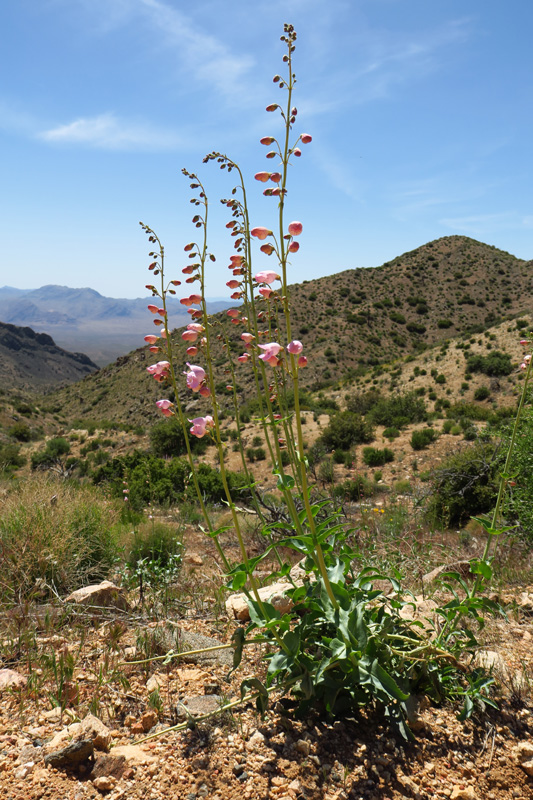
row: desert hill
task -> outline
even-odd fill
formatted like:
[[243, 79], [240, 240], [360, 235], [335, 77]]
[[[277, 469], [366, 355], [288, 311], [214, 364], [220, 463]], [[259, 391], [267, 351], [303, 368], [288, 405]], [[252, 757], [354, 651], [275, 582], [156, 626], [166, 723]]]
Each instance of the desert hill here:
[[[390, 384], [382, 375], [389, 364], [423, 355], [431, 346], [486, 332], [504, 321], [528, 313], [532, 307], [533, 279], [529, 263], [467, 237], [453, 236], [431, 242], [378, 268], [350, 270], [290, 287], [293, 338], [302, 339], [309, 364], [301, 374], [302, 386], [315, 391], [348, 384], [357, 378], [383, 386]], [[161, 387], [148, 377], [145, 368], [155, 359], [146, 348], [141, 348], [119, 359], [78, 384], [64, 389], [54, 395], [53, 403], [71, 418], [88, 416], [142, 423], [155, 415], [153, 403], [161, 394]], [[232, 326], [223, 312], [212, 317], [213, 324], [228, 332], [234, 357], [241, 353], [240, 326]], [[249, 367], [238, 365], [238, 380], [244, 402], [254, 391]], [[173, 336], [177, 365], [186, 363], [185, 345], [176, 329]], [[222, 371], [223, 356], [220, 344], [213, 335], [213, 359], [221, 364], [220, 387], [227, 382]], [[489, 349], [500, 346], [486, 338], [486, 343], [473, 345], [483, 355]], [[465, 366], [463, 358], [459, 366], [450, 360], [450, 368], [460, 378]], [[188, 397], [191, 411], [202, 408], [201, 401]], [[143, 331], [149, 320], [145, 314]], [[421, 357], [419, 371], [426, 360]]]
[[49, 335], [42, 333], [37, 333], [29, 327], [20, 327], [0, 322], [0, 383], [7, 389], [43, 390], [62, 383], [79, 381], [84, 377], [98, 370], [98, 366], [85, 354], [68, 352], [58, 347]]

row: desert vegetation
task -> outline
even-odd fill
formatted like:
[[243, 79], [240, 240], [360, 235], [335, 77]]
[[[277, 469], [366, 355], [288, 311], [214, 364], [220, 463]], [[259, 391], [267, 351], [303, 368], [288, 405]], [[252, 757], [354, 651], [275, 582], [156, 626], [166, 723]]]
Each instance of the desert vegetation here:
[[[184, 170], [194, 205], [192, 225], [198, 240], [185, 244], [183, 303], [192, 321], [173, 332], [167, 305], [181, 281], [168, 275], [164, 247], [153, 227], [141, 223], [149, 244], [150, 306], [157, 332], [146, 336], [146, 347], [76, 384], [47, 395], [7, 392], [1, 395], [0, 599], [6, 623], [3, 661], [26, 671], [24, 688], [17, 695], [21, 720], [27, 705], [45, 699], [61, 715], [106, 711], [109, 723], [126, 720], [126, 702], [111, 699], [138, 671], [150, 674], [184, 656], [184, 649], [164, 636], [159, 625], [210, 618], [223, 642], [188, 647], [193, 654], [230, 649], [233, 655], [225, 678], [233, 693], [199, 718], [207, 724], [247, 706], [259, 715], [288, 711], [296, 719], [369, 721], [404, 743], [415, 738], [421, 700], [478, 724], [510, 700], [490, 669], [475, 661], [486, 629], [504, 619], [511, 603], [502, 588], [531, 581], [533, 471], [529, 339], [530, 320], [519, 307], [519, 285], [502, 307], [481, 298], [474, 276], [488, 266], [487, 248], [469, 240], [441, 240], [426, 246], [427, 266], [437, 273], [440, 256], [447, 256], [448, 299], [425, 292], [416, 250], [380, 268], [388, 294], [374, 294], [371, 274], [340, 274], [324, 292], [319, 282], [294, 289], [289, 285], [289, 258], [297, 258], [303, 224], [285, 219], [288, 172], [313, 137], [295, 131], [294, 29], [288, 24], [283, 32], [285, 74], [274, 79], [284, 99], [266, 108], [280, 117], [280, 134], [260, 139], [277, 171], [256, 173], [275, 219], [272, 228], [250, 224], [243, 176], [237, 163], [215, 151], [204, 159], [228, 173], [227, 227], [235, 242], [228, 282], [236, 307], [217, 316], [208, 315], [205, 299], [205, 265], [210, 261], [207, 190], [197, 174]], [[108, 579], [122, 600], [115, 610], [136, 613], [136, 645], [119, 645], [133, 623], [120, 615], [106, 619], [105, 655], [85, 652], [83, 638], [47, 655], [39, 645], [39, 634], [72, 625], [77, 613], [73, 591]], [[198, 728], [192, 714], [178, 720], [170, 693], [163, 698], [157, 683], [147, 699], [160, 735]], [[342, 324], [337, 337], [321, 336], [320, 322], [342, 300]], [[233, 619], [227, 598], [244, 595], [243, 625]], [[88, 689], [76, 672], [82, 661], [96, 676]], [[271, 270], [254, 268], [257, 248], [275, 264]], [[311, 303], [318, 323], [313, 332], [303, 323]], [[284, 602], [280, 605], [268, 588], [281, 580]], [[512, 257], [498, 253], [497, 263], [512, 266]], [[463, 325], [458, 311], [466, 306], [471, 314]]]

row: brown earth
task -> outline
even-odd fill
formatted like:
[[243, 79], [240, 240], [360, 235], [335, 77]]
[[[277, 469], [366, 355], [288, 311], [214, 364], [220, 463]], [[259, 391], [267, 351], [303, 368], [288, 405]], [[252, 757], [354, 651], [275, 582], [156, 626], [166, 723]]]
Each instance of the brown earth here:
[[[10, 667], [28, 679], [27, 688], [0, 691], [0, 796], [6, 800], [84, 800], [88, 798], [136, 798], [140, 800], [255, 799], [304, 800], [390, 800], [442, 798], [457, 800], [528, 800], [533, 797], [533, 778], [521, 764], [518, 746], [533, 748], [531, 677], [533, 673], [533, 588], [518, 584], [499, 595], [508, 610], [508, 619], [490, 620], [479, 642], [492, 660], [499, 710], [475, 714], [471, 721], [458, 722], [455, 708], [423, 706], [415, 722], [416, 741], [408, 744], [393, 734], [380, 718], [363, 712], [355, 719], [332, 722], [314, 716], [300, 721], [292, 716], [290, 703], [275, 699], [263, 720], [251, 705], [242, 706], [185, 730], [164, 732], [179, 721], [180, 708], [222, 704], [238, 699], [242, 677], [262, 674], [261, 653], [247, 648], [241, 668], [228, 679], [228, 653], [224, 650], [211, 662], [171, 660], [169, 664], [126, 664], [170, 649], [159, 632], [166, 622], [160, 606], [138, 605], [138, 594], [129, 594], [134, 610], [128, 613], [59, 608], [17, 608], [1, 616], [1, 668]], [[214, 550], [198, 530], [187, 529], [187, 573], [181, 577], [190, 592], [177, 617], [173, 615], [167, 625], [195, 636], [202, 634], [222, 644], [228, 642], [238, 623], [227, 617], [220, 597], [215, 605], [207, 599], [219, 581]], [[90, 708], [111, 731], [112, 744], [108, 757], [101, 751], [75, 768], [44, 766], [41, 746], [74, 721], [84, 718]], [[73, 656], [72, 677], [63, 689], [68, 700], [63, 715], [52, 707], [58, 684], [46, 660], [53, 653]], [[139, 744], [140, 750], [121, 750], [126, 745]]]

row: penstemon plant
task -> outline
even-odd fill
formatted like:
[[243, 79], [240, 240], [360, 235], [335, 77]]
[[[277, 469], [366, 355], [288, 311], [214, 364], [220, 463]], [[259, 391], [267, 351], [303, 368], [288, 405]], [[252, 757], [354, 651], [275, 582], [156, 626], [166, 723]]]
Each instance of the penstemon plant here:
[[[259, 709], [264, 711], [273, 688], [291, 695], [298, 712], [354, 713], [362, 707], [380, 708], [408, 738], [407, 712], [412, 694], [427, 694], [436, 701], [469, 693], [483, 696], [484, 685], [466, 681], [456, 653], [428, 639], [418, 624], [405, 619], [399, 614], [410, 598], [401, 589], [398, 574], [382, 575], [369, 568], [355, 572], [356, 554], [349, 546], [349, 533], [328, 503], [312, 501], [300, 414], [299, 377], [307, 362], [302, 343], [292, 337], [288, 261], [298, 253], [303, 226], [299, 221], [286, 222], [288, 171], [313, 139], [308, 133], [294, 134], [298, 113], [293, 100], [296, 79], [293, 68], [296, 34], [292, 25], [285, 25], [283, 36], [286, 77], [275, 75], [274, 82], [285, 93], [283, 103], [271, 103], [265, 111], [281, 117], [281, 136], [265, 135], [260, 141], [276, 169], [256, 172], [254, 179], [267, 185], [262, 194], [277, 201], [277, 217], [274, 226], [251, 225], [244, 176], [238, 164], [223, 153], [212, 152], [203, 159], [238, 177], [229, 199], [221, 200], [231, 216], [226, 226], [234, 242], [235, 253], [229, 259], [231, 297], [240, 304], [228, 310], [226, 325], [208, 315], [205, 298], [205, 267], [216, 258], [208, 251], [208, 196], [198, 175], [183, 169], [192, 191], [195, 211], [192, 221], [200, 236], [184, 247], [189, 263], [181, 270], [193, 292], [181, 298], [192, 319], [180, 336], [187, 345], [187, 363], [179, 367], [168, 319], [167, 296], [176, 294], [180, 280], [166, 280], [164, 248], [155, 231], [141, 222], [152, 248], [150, 270], [158, 282], [147, 286], [156, 301], [148, 306], [159, 332], [145, 337], [151, 351], [161, 359], [147, 370], [161, 386], [171, 388], [173, 400], [162, 398], [155, 404], [166, 417], [176, 417], [183, 430], [191, 474], [204, 520], [205, 532], [214, 541], [231, 590], [243, 590], [248, 598], [251, 622], [246, 630], [239, 628], [232, 639], [235, 647], [234, 668], [238, 668], [245, 643], [266, 644], [266, 680], [252, 677], [242, 682], [242, 697], [254, 696]], [[240, 431], [237, 377], [241, 369], [251, 370], [265, 442], [286, 512], [285, 536], [276, 542], [271, 535], [276, 526], [265, 517], [247, 466]], [[221, 405], [212, 348], [215, 338], [225, 347], [230, 383], [226, 386], [235, 406], [238, 446], [249, 482], [248, 491], [263, 526], [266, 544], [263, 554], [253, 557], [248, 554], [237, 503], [231, 491], [221, 431]], [[217, 528], [203, 499], [188, 433], [195, 437], [210, 436], [217, 450], [220, 474], [232, 520], [231, 527]], [[286, 576], [292, 611], [282, 614], [261, 598], [255, 574], [259, 562], [274, 555], [280, 567], [271, 577]], [[187, 391], [200, 395], [210, 404], [209, 413], [188, 420], [182, 403], [184, 375]], [[277, 552], [282, 546], [298, 553], [306, 576], [301, 586], [290, 581], [290, 567]], [[240, 549], [240, 563], [231, 566], [220, 542], [220, 534], [232, 529]], [[276, 262], [272, 269], [254, 270], [256, 242], [261, 253]], [[239, 330], [243, 351], [234, 361], [232, 355], [233, 325]], [[375, 587], [376, 581], [390, 583], [391, 595]]]

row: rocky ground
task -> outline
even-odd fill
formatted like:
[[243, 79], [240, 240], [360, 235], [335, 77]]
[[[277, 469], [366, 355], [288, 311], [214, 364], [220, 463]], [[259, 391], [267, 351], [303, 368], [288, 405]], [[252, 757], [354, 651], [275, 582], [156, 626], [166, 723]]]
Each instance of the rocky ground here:
[[[115, 591], [113, 604], [125, 607], [101, 610], [81, 604], [19, 608], [4, 614], [2, 621], [0, 677], [0, 797], [9, 800], [83, 800], [91, 798], [164, 800], [249, 800], [273, 798], [280, 800], [388, 800], [438, 798], [457, 800], [525, 800], [533, 797], [533, 724], [530, 681], [533, 670], [533, 592], [524, 585], [502, 597], [509, 611], [508, 620], [491, 621], [483, 633], [483, 649], [477, 657], [495, 673], [500, 710], [459, 723], [455, 708], [423, 706], [413, 722], [417, 739], [409, 745], [392, 733], [378, 718], [365, 716], [331, 723], [319, 718], [294, 720], [287, 700], [277, 699], [263, 720], [252, 706], [241, 706], [184, 729], [164, 731], [239, 699], [239, 687], [243, 676], [261, 673], [260, 653], [248, 650], [240, 670], [228, 679], [232, 658], [231, 649], [217, 649], [168, 662], [134, 663], [155, 655], [227, 644], [238, 623], [223, 612], [207, 615], [191, 608], [178, 620], [154, 620], [150, 609], [129, 608]], [[192, 565], [188, 581], [202, 581]], [[65, 708], [53, 707], [59, 698]]]

